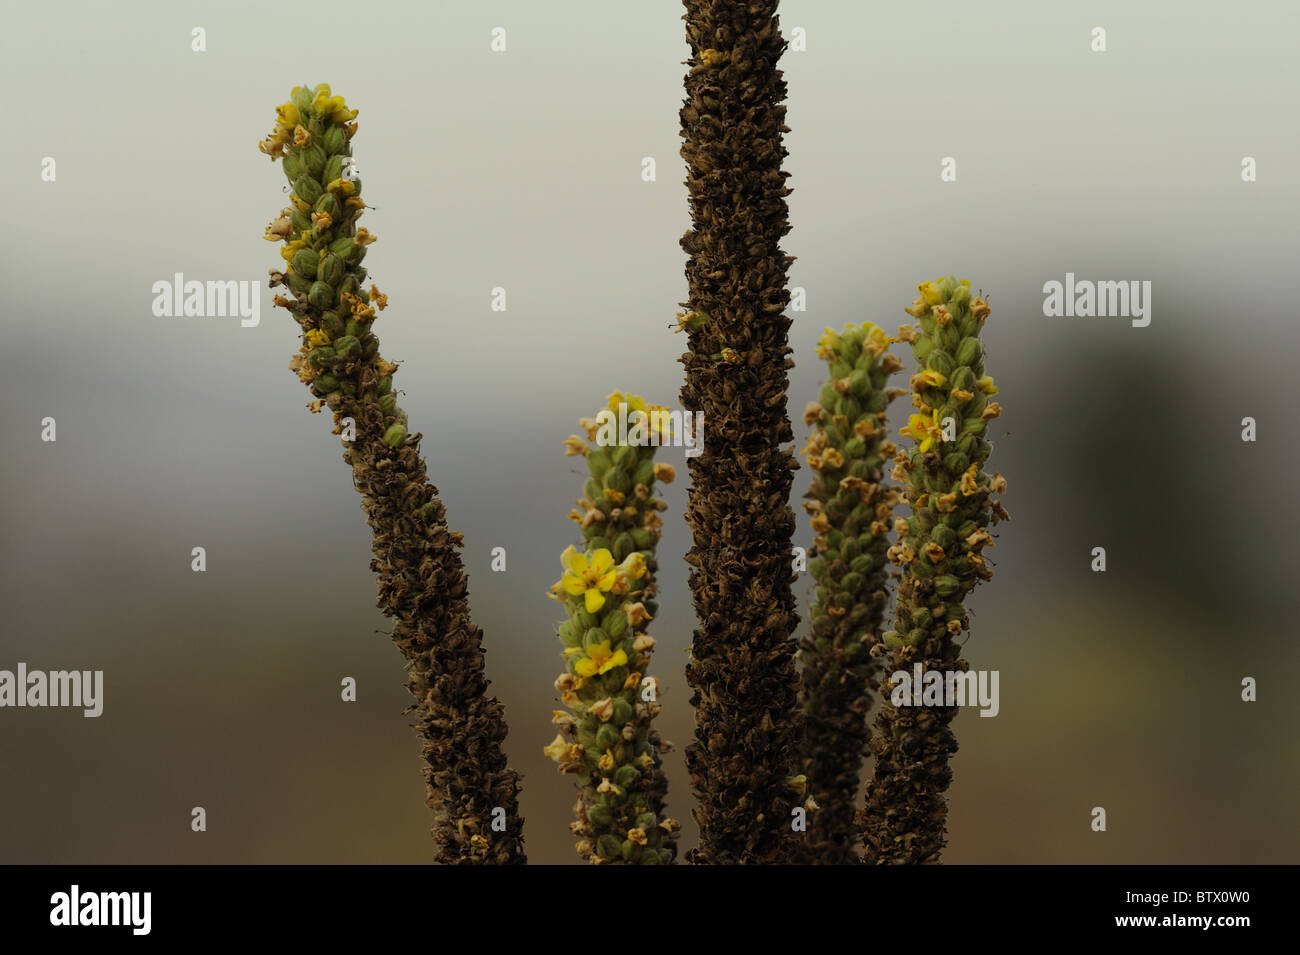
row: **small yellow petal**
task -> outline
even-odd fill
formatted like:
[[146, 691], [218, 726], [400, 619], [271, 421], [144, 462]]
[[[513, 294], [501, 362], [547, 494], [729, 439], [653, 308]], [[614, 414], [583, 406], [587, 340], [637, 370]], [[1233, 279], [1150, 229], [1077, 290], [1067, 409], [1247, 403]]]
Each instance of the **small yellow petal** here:
[[585, 606], [588, 613], [595, 613], [601, 609], [605, 602], [606, 598], [599, 590], [593, 588], [585, 591]]
[[597, 575], [603, 575], [614, 565], [614, 559], [612, 554], [607, 548], [600, 548], [594, 552], [590, 566], [593, 573]]
[[601, 665], [598, 672], [603, 674], [616, 667], [625, 665], [628, 661], [626, 654], [623, 649], [619, 649]]

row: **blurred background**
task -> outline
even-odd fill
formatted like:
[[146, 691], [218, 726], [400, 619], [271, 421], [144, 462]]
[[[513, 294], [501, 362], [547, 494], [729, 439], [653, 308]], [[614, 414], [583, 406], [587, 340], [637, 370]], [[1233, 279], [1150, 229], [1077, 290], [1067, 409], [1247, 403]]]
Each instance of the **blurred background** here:
[[[6, 75], [0, 375], [0, 668], [104, 670], [104, 711], [0, 709], [0, 863], [420, 863], [432, 859], [417, 739], [406, 724], [403, 661], [375, 604], [368, 531], [328, 418], [306, 412], [307, 391], [286, 368], [298, 331], [263, 286], [261, 325], [242, 329], [237, 318], [155, 318], [151, 285], [160, 279], [261, 280], [280, 260], [262, 229], [286, 202], [282, 172], [255, 149], [293, 85], [327, 82], [361, 112], [354, 150], [378, 240], [365, 265], [392, 301], [377, 328], [440, 491], [463, 550], [494, 691], [505, 701], [531, 862], [576, 863], [568, 829], [573, 786], [543, 755], [561, 662], [547, 587], [557, 579], [582, 478], [560, 443], [616, 389], [676, 407], [684, 340], [668, 330], [686, 293], [679, 237], [690, 226], [677, 131], [686, 46], [677, 2], [319, 2], [303, 6], [244, 3], [6, 4], [0, 66]], [[974, 593], [970, 666], [1001, 671], [1001, 714], [957, 717], [949, 863], [1275, 863], [1300, 861], [1295, 558], [1297, 327], [1292, 293], [1300, 196], [1295, 5], [1284, 2], [910, 3], [785, 0], [781, 28], [806, 30], [807, 51], [787, 54], [792, 285], [807, 289], [807, 311], [794, 314], [790, 407], [802, 447], [801, 412], [824, 374], [814, 348], [824, 326], [872, 320], [893, 331], [920, 281], [953, 273], [991, 294], [987, 365], [1002, 389], [991, 466], [1006, 476], [1012, 522], [998, 528], [996, 579]], [[683, 673], [694, 617], [686, 584], [683, 452], [660, 454], [679, 469], [660, 550], [662, 613], [654, 623], [673, 813], [684, 822], [683, 851], [696, 840], [683, 753], [694, 724]], [[1042, 285], [1071, 271], [1080, 279], [1151, 280], [1154, 311], [1146, 329], [1117, 318], [1044, 318]], [[1259, 680], [1259, 702], [1240, 702], [1244, 676]], [[1094, 26], [1107, 28], [1108, 53], [1089, 52]], [[1092, 807], [1107, 808], [1108, 832], [1089, 830]], [[957, 182], [939, 181], [943, 156], [957, 158]], [[207, 548], [207, 573], [190, 571], [192, 547]], [[208, 832], [190, 832], [193, 806], [207, 809]], [[489, 310], [492, 287], [507, 289], [508, 312]], [[1258, 419], [1258, 442], [1242, 443], [1242, 417]], [[1258, 160], [1258, 182], [1241, 182], [1242, 157]], [[40, 441], [42, 417], [57, 419], [57, 443]], [[1107, 573], [1088, 569], [1095, 546], [1107, 548]], [[357, 703], [338, 698], [345, 676], [358, 680]], [[489, 570], [496, 546], [507, 548], [507, 572]], [[56, 158], [57, 181], [41, 181], [42, 158]], [[641, 181], [642, 157], [656, 159], [657, 181]], [[205, 28], [207, 52], [191, 51], [192, 28]], [[499, 25], [508, 49], [489, 49]]]

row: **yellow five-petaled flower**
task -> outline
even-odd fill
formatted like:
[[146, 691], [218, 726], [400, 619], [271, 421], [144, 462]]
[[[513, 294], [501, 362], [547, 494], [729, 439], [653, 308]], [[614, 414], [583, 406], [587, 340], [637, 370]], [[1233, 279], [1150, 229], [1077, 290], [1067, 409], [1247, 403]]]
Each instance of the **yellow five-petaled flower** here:
[[605, 604], [605, 594], [613, 587], [618, 575], [612, 553], [607, 549], [602, 548], [595, 551], [590, 560], [570, 545], [560, 556], [566, 571], [556, 586], [571, 596], [583, 595], [587, 613], [595, 613]]
[[593, 643], [587, 651], [587, 656], [577, 661], [573, 666], [578, 676], [587, 677], [604, 674], [616, 667], [627, 664], [628, 660], [626, 653], [623, 649], [611, 652], [610, 640], [597, 643]]
[[935, 444], [936, 440], [942, 440], [943, 431], [939, 423], [939, 414], [938, 409], [933, 409], [930, 419], [923, 415], [911, 415], [907, 426], [901, 429], [898, 433], [910, 437], [919, 442], [918, 449], [921, 453], [925, 453]]

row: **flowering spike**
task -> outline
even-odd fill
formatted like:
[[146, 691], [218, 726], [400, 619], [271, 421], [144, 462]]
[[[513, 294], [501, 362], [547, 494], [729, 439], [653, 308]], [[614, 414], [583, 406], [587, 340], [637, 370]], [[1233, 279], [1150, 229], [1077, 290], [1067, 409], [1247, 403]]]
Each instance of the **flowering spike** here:
[[[589, 475], [580, 504], [588, 509], [578, 518], [583, 539], [582, 550], [570, 545], [560, 557], [564, 572], [550, 594], [564, 603], [569, 616], [558, 628], [567, 669], [556, 684], [572, 714], [560, 713], [558, 737], [543, 751], [560, 765], [561, 772], [577, 775], [580, 792], [572, 831], [579, 836], [578, 853], [593, 864], [671, 864], [675, 858], [675, 822], [664, 815], [667, 786], [660, 755], [667, 746], [650, 724], [659, 711], [653, 678], [645, 677], [654, 641], [643, 630], [656, 613], [655, 549], [660, 536], [662, 501], [653, 497], [655, 481], [664, 479], [664, 466], [654, 463], [655, 443], [587, 446], [580, 438], [569, 438], [566, 454], [585, 456]], [[606, 403], [617, 414], [621, 405], [629, 416], [648, 416], [655, 409], [638, 396], [615, 392]]]
[[[905, 481], [903, 495], [912, 510], [911, 520], [895, 520], [896, 543], [889, 548], [889, 559], [902, 569], [892, 629], [883, 634], [878, 651], [889, 673], [914, 670], [949, 672], [967, 669], [956, 639], [969, 625], [963, 601], [978, 581], [993, 576], [980, 550], [993, 543], [985, 528], [990, 520], [1006, 513], [991, 496], [1004, 490], [1006, 482], [983, 471], [991, 449], [984, 426], [988, 415], [998, 413], [987, 397], [996, 390], [984, 372], [984, 352], [978, 337], [988, 310], [986, 302], [971, 295], [969, 282], [948, 278], [920, 285], [921, 297], [907, 311], [919, 320], [920, 331], [907, 335], [921, 370], [911, 379], [918, 413], [902, 431], [915, 445], [896, 454], [895, 478]], [[949, 725], [957, 707], [929, 705], [919, 712], [897, 706], [883, 693], [871, 746], [876, 761], [860, 820], [866, 863], [938, 863], [946, 840], [946, 790], [951, 780], [949, 759], [957, 744]]]
[[817, 585], [811, 609], [811, 632], [800, 641], [799, 659], [802, 665], [801, 703], [805, 724], [802, 746], [803, 776], [819, 810], [808, 818], [808, 862], [839, 864], [855, 862], [854, 808], [870, 731], [867, 718], [879, 671], [872, 650], [878, 641], [888, 589], [887, 531], [898, 492], [883, 485], [886, 463], [896, 449], [887, 439], [886, 416], [892, 394], [886, 382], [901, 363], [885, 350], [893, 340], [872, 323], [835, 332], [829, 329], [819, 343], [819, 353], [831, 368], [831, 377], [805, 415], [813, 430], [807, 450], [814, 475], [807, 504], [816, 538], [809, 569]]

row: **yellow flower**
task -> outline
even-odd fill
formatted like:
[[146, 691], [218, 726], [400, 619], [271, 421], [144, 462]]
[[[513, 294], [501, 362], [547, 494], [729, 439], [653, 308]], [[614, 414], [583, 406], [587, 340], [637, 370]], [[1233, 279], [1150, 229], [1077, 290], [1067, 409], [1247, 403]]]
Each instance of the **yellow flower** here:
[[343, 97], [331, 95], [329, 84], [321, 84], [315, 88], [312, 108], [314, 112], [335, 122], [342, 123], [353, 119], [358, 115], [357, 111], [348, 109]]
[[557, 734], [554, 740], [548, 745], [543, 748], [544, 754], [554, 761], [559, 762], [564, 758], [567, 750], [567, 744], [561, 735]]
[[918, 288], [920, 295], [925, 304], [932, 306], [942, 303], [943, 297], [937, 282], [929, 281], [919, 285]]
[[297, 106], [292, 102], [287, 102], [276, 107], [278, 122], [281, 125], [287, 127], [291, 130], [300, 124], [301, 120], [301, 115]]
[[934, 409], [931, 418], [927, 418], [923, 415], [911, 415], [907, 426], [901, 429], [899, 433], [919, 442], [918, 449], [921, 453], [925, 453], [938, 441], [942, 441], [942, 429], [939, 423], [939, 416], [938, 409]]
[[561, 557], [566, 572], [556, 586], [571, 596], [583, 595], [587, 613], [596, 613], [606, 602], [604, 594], [612, 588], [619, 574], [614, 568], [613, 556], [609, 550], [602, 548], [595, 551], [590, 560], [570, 545], [563, 553]]
[[926, 369], [917, 376], [919, 381], [928, 387], [942, 387], [947, 381], [947, 377], [938, 371], [931, 369]]
[[330, 340], [329, 336], [322, 330], [318, 329], [311, 329], [306, 336], [306, 342], [309, 347], [314, 348], [329, 344]]
[[[664, 438], [671, 438], [671, 418], [666, 407], [658, 405], [649, 405], [647, 411], [647, 427], [652, 434], [657, 434]], [[669, 442], [660, 439], [659, 444], [663, 445]]]
[[581, 677], [590, 677], [596, 675], [602, 675], [619, 666], [626, 665], [628, 661], [625, 651], [621, 649], [611, 653], [610, 640], [592, 644], [587, 652], [588, 656], [575, 664], [575, 670]]
[[863, 327], [866, 333], [863, 347], [865, 351], [874, 356], [882, 354], [891, 342], [890, 337], [880, 328], [872, 323], [864, 323]]
[[994, 395], [998, 393], [998, 388], [994, 383], [994, 379], [990, 376], [986, 376], [975, 381], [978, 389], [986, 395]]
[[641, 411], [647, 411], [646, 402], [640, 396], [615, 392], [608, 396], [608, 409], [617, 415], [620, 404], [626, 404], [628, 412]]
[[645, 575], [647, 570], [643, 554], [637, 550], [628, 555], [624, 560], [615, 570], [618, 575], [626, 579], [633, 580], [639, 579]]

